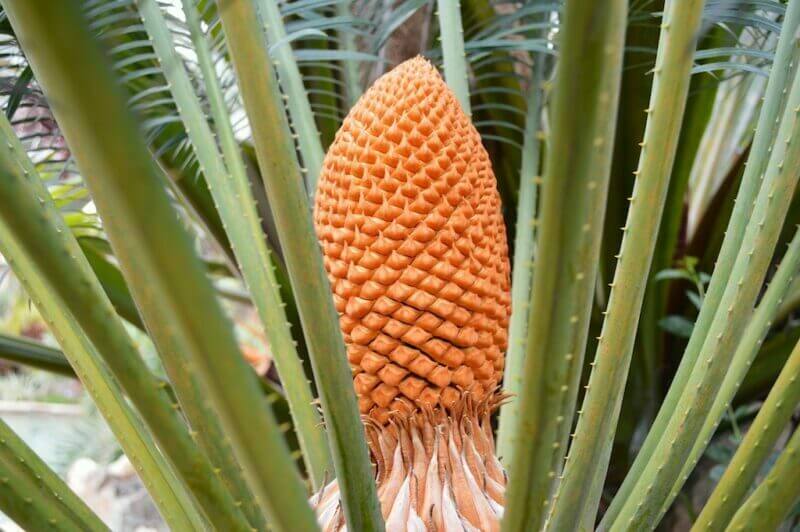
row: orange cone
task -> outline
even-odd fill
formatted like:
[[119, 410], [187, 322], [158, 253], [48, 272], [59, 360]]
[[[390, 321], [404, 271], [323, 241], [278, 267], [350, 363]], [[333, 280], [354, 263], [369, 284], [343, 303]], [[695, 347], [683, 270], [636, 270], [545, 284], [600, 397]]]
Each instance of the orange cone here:
[[[349, 113], [324, 159], [315, 202], [314, 220], [348, 352], [361, 412], [365, 417], [368, 441], [377, 469], [378, 492], [388, 530], [498, 530], [506, 480], [495, 455], [489, 414], [498, 405], [510, 308], [508, 248], [496, 181], [480, 136], [434, 67], [421, 57], [407, 61], [376, 81]], [[313, 497], [324, 530], [341, 530], [344, 525], [335, 482]]]

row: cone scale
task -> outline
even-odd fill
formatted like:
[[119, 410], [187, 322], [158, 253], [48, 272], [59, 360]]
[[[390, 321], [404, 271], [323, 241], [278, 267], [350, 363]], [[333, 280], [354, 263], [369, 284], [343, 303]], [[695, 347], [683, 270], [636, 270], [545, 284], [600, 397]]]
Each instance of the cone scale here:
[[[497, 530], [502, 512], [505, 475], [495, 455], [490, 416], [502, 398], [498, 391], [503, 369], [510, 305], [508, 248], [496, 181], [480, 136], [434, 67], [421, 57], [407, 61], [376, 81], [351, 110], [325, 157], [315, 198], [314, 221], [332, 288], [376, 474], [380, 502], [388, 530]], [[345, 530], [335, 480], [312, 498], [323, 530]]]

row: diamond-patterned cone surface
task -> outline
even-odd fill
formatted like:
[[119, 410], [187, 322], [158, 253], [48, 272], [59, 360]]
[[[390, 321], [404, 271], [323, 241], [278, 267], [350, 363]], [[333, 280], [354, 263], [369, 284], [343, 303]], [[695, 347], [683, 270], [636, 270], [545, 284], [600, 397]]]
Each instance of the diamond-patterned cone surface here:
[[405, 62], [375, 82], [349, 113], [325, 158], [316, 195], [314, 220], [347, 348], [361, 413], [385, 423], [390, 413], [432, 409], [439, 405], [451, 410], [467, 390], [477, 401], [494, 392], [502, 376], [510, 308], [508, 251], [500, 200], [489, 158], [472, 123], [434, 67], [421, 57]]

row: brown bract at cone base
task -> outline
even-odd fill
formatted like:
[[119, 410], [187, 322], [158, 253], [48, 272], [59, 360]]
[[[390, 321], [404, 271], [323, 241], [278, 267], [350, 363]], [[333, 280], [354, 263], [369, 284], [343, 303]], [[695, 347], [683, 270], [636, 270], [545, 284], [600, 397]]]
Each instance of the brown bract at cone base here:
[[[510, 308], [508, 248], [495, 177], [477, 131], [434, 67], [421, 57], [407, 61], [376, 81], [348, 114], [325, 159], [316, 196], [314, 218], [341, 325], [376, 472], [379, 497], [388, 530], [498, 530], [503, 507], [504, 473], [496, 458], [489, 417], [501, 398], [497, 391], [502, 377]], [[312, 498], [325, 531], [345, 529], [335, 481]]]
[[[502, 397], [492, 394], [479, 403], [466, 393], [452, 409], [421, 409], [412, 414], [391, 414], [388, 423], [382, 424], [369, 417], [364, 418], [368, 444], [376, 467], [376, 479], [381, 509], [389, 532], [411, 531], [420, 532], [443, 531], [498, 531], [504, 507], [506, 475], [495, 453], [490, 417]], [[317, 513], [323, 531], [347, 531], [337, 483], [333, 481], [312, 497], [311, 502]]]

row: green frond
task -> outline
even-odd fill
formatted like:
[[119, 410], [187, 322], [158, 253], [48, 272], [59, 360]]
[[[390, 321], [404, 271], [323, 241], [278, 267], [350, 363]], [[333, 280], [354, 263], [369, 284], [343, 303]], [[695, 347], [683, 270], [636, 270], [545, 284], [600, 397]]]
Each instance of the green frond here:
[[509, 471], [508, 502], [503, 531], [539, 530], [553, 501], [551, 497], [562, 467], [576, 403], [592, 303], [610, 170], [621, 74], [627, 2], [612, 0], [591, 5], [578, 1], [566, 2], [561, 39], [560, 59], [556, 66], [551, 118], [553, 131], [547, 141], [532, 287], [526, 351], [519, 400], [520, 405]]
[[68, 377], [75, 377], [75, 372], [59, 350], [24, 338], [5, 335], [0, 335], [0, 359], [17, 363]]
[[[2, 213], [9, 217], [0, 221], [0, 248], [28, 294], [43, 316], [71, 365], [109, 424], [129, 458], [141, 473], [144, 484], [153, 495], [164, 519], [175, 526], [193, 526], [203, 520], [189, 494], [182, 486], [156, 446], [151, 432], [146, 430], [136, 412], [129, 406], [121, 386], [109, 370], [109, 366], [118, 370], [124, 365], [121, 382], [131, 397], [147, 399], [147, 391], [140, 396], [134, 393], [141, 383], [150, 384], [150, 374], [137, 353], [125, 348], [124, 337], [114, 325], [117, 319], [103, 300], [102, 292], [80, 252], [78, 246], [58, 215], [32, 164], [25, 156], [22, 146], [14, 140], [11, 124], [3, 116], [0, 122], [4, 139], [0, 152], [4, 175], [2, 193], [7, 204], [21, 210], [4, 209]], [[86, 326], [87, 320], [106, 319], [104, 328], [92, 328], [93, 334], [99, 331], [112, 332], [106, 339], [105, 343], [116, 343], [110, 358], [93, 344]], [[56, 253], [58, 258], [37, 258], [36, 242], [45, 245], [39, 251]], [[89, 303], [88, 308], [83, 315], [75, 307], [80, 302]], [[178, 428], [171, 436], [180, 438], [183, 428]], [[62, 290], [76, 290], [82, 293], [65, 295]], [[116, 352], [122, 353], [124, 358], [112, 359]], [[148, 404], [158, 411], [157, 400]], [[58, 265], [57, 269], [41, 265]], [[26, 235], [21, 229], [34, 232]]]
[[267, 195], [270, 200], [301, 318], [306, 327], [304, 331], [317, 384], [338, 484], [342, 497], [343, 511], [349, 527], [355, 530], [382, 530], [383, 526], [367, 450], [340, 329], [319, 247], [311, 222], [309, 205], [303, 186], [287, 119], [280, 102], [280, 93], [267, 49], [259, 37], [261, 33], [253, 0], [247, 0], [228, 5], [221, 15], [246, 108], [249, 114], [260, 117], [253, 125], [254, 143]]
[[635, 484], [646, 467], [659, 440], [665, 432], [670, 416], [676, 411], [679, 398], [688, 385], [695, 363], [699, 361], [708, 330], [718, 309], [746, 230], [746, 221], [759, 191], [761, 174], [766, 167], [784, 99], [783, 93], [790, 78], [789, 66], [796, 58], [793, 41], [793, 30], [800, 20], [800, 7], [794, 1], [792, 13], [785, 24], [789, 31], [782, 32], [775, 63], [767, 86], [765, 103], [761, 110], [748, 164], [737, 195], [737, 199], [711, 281], [692, 335], [673, 381], [650, 431], [629, 473], [604, 517], [604, 524], [614, 522], [623, 502], [631, 495]]
[[[305, 500], [305, 492], [274, 419], [267, 408], [257, 408], [265, 402], [251, 369], [245, 363], [186, 232], [177, 217], [136, 125], [125, 104], [124, 93], [120, 90], [87, 24], [70, 2], [53, 11], [43, 4], [6, 2], [6, 9], [14, 8], [13, 19], [18, 35], [47, 34], [50, 40], [33, 48], [32, 63], [38, 79], [53, 102], [71, 101], [71, 107], [59, 106], [54, 111], [85, 177], [89, 180], [93, 196], [118, 258], [155, 343], [163, 356], [180, 356], [187, 374], [198, 377], [207, 405], [219, 416], [253, 493], [275, 528], [289, 529], [288, 522], [298, 523], [298, 529], [314, 529], [313, 515]], [[186, 442], [180, 452], [168, 453], [189, 481], [199, 483], [191, 493], [204, 499], [201, 508], [216, 525], [228, 530], [250, 529], [231, 493], [215, 487], [220, 481], [205, 459], [193, 459], [200, 451]], [[170, 426], [170, 417], [164, 416], [150, 426], [161, 436], [159, 443], [168, 448], [182, 442], [179, 429]], [[68, 67], [80, 56], [90, 74], [80, 77]], [[87, 127], [80, 117], [94, 115], [92, 126]], [[56, 46], [56, 42], [71, 41], [71, 47]], [[162, 297], [156, 300], [151, 295], [155, 288]], [[168, 406], [171, 417], [178, 414]], [[151, 395], [159, 390], [153, 384]]]
[[[657, 444], [639, 479], [639, 486], [634, 488], [611, 527], [650, 526], [657, 522], [663, 514], [664, 501], [678, 480], [681, 470], [697, 439], [699, 431], [722, 383], [722, 378], [728, 369], [734, 349], [741, 337], [747, 319], [760, 289], [798, 178], [792, 171], [784, 171], [783, 167], [794, 168], [800, 155], [800, 150], [795, 143], [779, 140], [795, 138], [800, 121], [795, 120], [795, 110], [800, 104], [800, 79], [795, 78], [780, 125], [760, 189], [736, 257], [712, 320], [707, 328], [695, 327], [692, 337], [705, 337], [694, 368], [664, 430], [669, 436]], [[643, 501], [642, 486], [647, 486], [650, 499]], [[711, 305], [707, 296], [703, 306]], [[750, 260], [757, 255], [758, 260]], [[782, 199], [775, 201], [777, 195]]]
[[766, 477], [746, 500], [747, 490], [755, 480], [761, 466], [766, 460], [791, 417], [791, 412], [800, 402], [800, 381], [796, 378], [800, 367], [800, 344], [795, 348], [742, 442], [700, 516], [693, 530], [755, 530], [758, 526], [776, 530], [800, 498], [796, 476], [800, 461], [800, 433], [796, 430]]
[[99, 532], [109, 530], [102, 522], [86, 505], [13, 431], [6, 423], [0, 420], [0, 496], [0, 510], [7, 514], [19, 524], [31, 530], [84, 531]]

